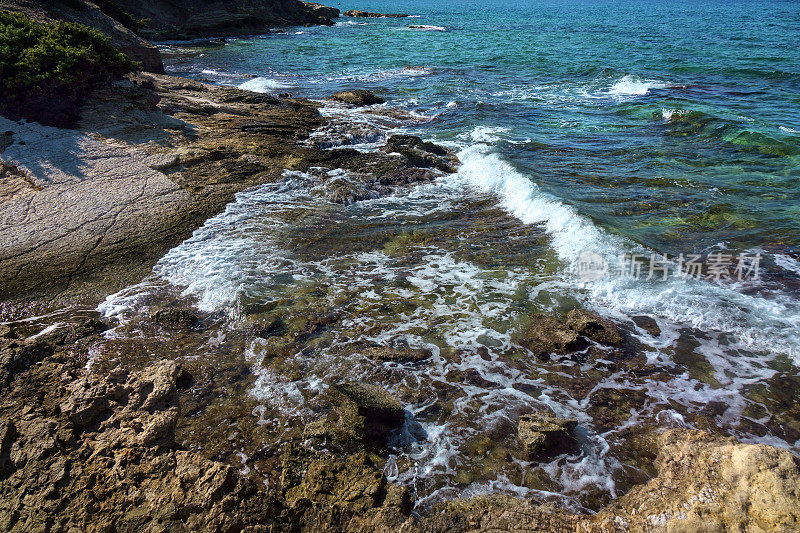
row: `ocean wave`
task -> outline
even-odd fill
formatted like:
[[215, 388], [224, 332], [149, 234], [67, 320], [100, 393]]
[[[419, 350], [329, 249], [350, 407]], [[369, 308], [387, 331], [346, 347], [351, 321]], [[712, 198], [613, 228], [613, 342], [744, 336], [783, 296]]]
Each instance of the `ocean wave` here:
[[611, 86], [608, 90], [608, 94], [616, 96], [637, 96], [646, 95], [651, 89], [663, 89], [669, 87], [666, 83], [657, 80], [643, 79], [630, 75], [625, 75]]
[[[591, 281], [580, 279], [576, 274], [580, 255], [587, 251], [597, 254], [610, 264], [615, 264], [623, 253], [636, 253], [649, 257], [652, 251], [604, 231], [570, 206], [541, 190], [536, 184], [497, 155], [488, 144], [475, 144], [460, 151], [462, 166], [458, 173], [471, 185], [482, 191], [496, 194], [505, 209], [524, 223], [541, 225], [550, 235], [552, 249], [567, 266], [568, 281], [588, 297], [588, 301], [629, 317], [639, 314], [647, 314], [663, 318], [673, 323], [731, 336], [731, 349], [751, 350], [756, 352], [789, 355], [800, 363], [800, 303], [789, 294], [752, 295], [730, 287], [701, 280], [677, 279], [661, 282], [609, 277]], [[486, 138], [485, 131], [476, 131], [475, 138]]]
[[265, 93], [276, 90], [287, 89], [292, 86], [274, 79], [263, 77], [258, 77], [247, 81], [237, 86], [241, 89], [261, 93]]

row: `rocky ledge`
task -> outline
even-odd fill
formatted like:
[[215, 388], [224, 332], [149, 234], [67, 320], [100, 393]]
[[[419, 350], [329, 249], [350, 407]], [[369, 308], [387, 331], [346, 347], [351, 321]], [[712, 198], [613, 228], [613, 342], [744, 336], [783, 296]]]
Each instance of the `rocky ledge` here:
[[[114, 531], [377, 531], [382, 532], [553, 531], [616, 532], [639, 531], [796, 531], [800, 526], [800, 475], [797, 459], [788, 451], [764, 445], [751, 445], [697, 431], [677, 429], [652, 434], [647, 445], [655, 458], [656, 477], [635, 487], [595, 515], [582, 515], [505, 496], [491, 496], [444, 502], [422, 517], [411, 512], [414, 503], [407, 490], [386, 480], [382, 456], [366, 449], [352, 453], [316, 451], [289, 443], [281, 451], [279, 484], [266, 486], [260, 473], [208, 458], [199, 450], [186, 449], [176, 442], [175, 432], [182, 419], [182, 400], [195, 385], [194, 377], [173, 361], [158, 361], [135, 372], [118, 367], [98, 375], [87, 371], [89, 348], [107, 327], [95, 319], [27, 339], [4, 327], [0, 332], [0, 526], [5, 531], [91, 530]], [[402, 405], [372, 385], [350, 384], [331, 389], [345, 426], [380, 433], [403, 422]], [[568, 440], [575, 422], [541, 414], [521, 417], [519, 438], [536, 454], [559, 441]]]
[[[85, 107], [79, 129], [60, 129], [0, 118], [0, 208], [0, 298], [7, 298], [38, 290], [67, 299], [74, 294], [96, 300], [142, 278], [159, 258], [232, 200], [235, 193], [252, 186], [279, 180], [285, 170], [313, 171], [334, 201], [345, 202], [391, 192], [392, 188], [428, 180], [455, 170], [457, 159], [445, 149], [411, 136], [391, 138], [385, 150], [367, 154], [349, 148], [321, 149], [309, 137], [329, 121], [318, 113], [320, 104], [303, 99], [282, 98], [156, 74], [135, 74], [103, 91]], [[341, 180], [327, 172], [343, 168], [353, 179]], [[372, 93], [358, 92], [362, 99], [355, 104], [378, 101]]]

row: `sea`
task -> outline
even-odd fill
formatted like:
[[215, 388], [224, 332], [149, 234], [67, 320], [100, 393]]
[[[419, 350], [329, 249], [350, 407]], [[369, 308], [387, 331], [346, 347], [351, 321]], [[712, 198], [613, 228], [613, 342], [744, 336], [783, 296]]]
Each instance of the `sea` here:
[[[407, 18], [339, 18], [334, 26], [279, 28], [263, 35], [160, 43], [168, 73], [257, 92], [315, 99], [332, 122], [308, 141], [326, 148], [378, 149], [392, 134], [412, 134], [454, 149], [462, 163], [458, 172], [384, 196], [347, 203], [330, 202], [319, 179], [348, 180], [344, 170], [286, 171], [281, 181], [250, 189], [163, 258], [148, 279], [108, 298], [99, 309], [122, 324], [111, 333], [119, 337], [142, 335], [135, 322], [166, 302], [183, 301], [215, 324], [207, 338], [186, 348], [186, 358], [219, 357], [223, 350], [241, 349], [257, 378], [246, 394], [260, 405], [250, 414], [277, 441], [318, 417], [314, 402], [333, 384], [351, 379], [377, 384], [400, 397], [406, 407], [407, 424], [392, 437], [385, 473], [411, 489], [421, 510], [445, 498], [501, 492], [590, 511], [620, 495], [647, 470], [626, 455], [626, 445], [639, 428], [696, 427], [800, 452], [800, 143], [800, 5], [797, 1], [573, 0], [363, 0], [334, 7], [411, 15]], [[603, 352], [538, 360], [524, 346], [519, 335], [537, 313], [560, 317], [579, 306], [615, 322], [635, 344], [636, 366], [602, 357]], [[515, 420], [533, 409], [579, 420], [581, 452], [534, 464], [508, 451]], [[301, 339], [292, 355], [277, 357], [269, 339], [255, 338], [231, 347], [223, 341], [244, 324], [325, 316], [321, 332]], [[386, 99], [386, 104], [355, 109], [326, 100], [335, 91], [365, 88]], [[423, 362], [377, 361], [367, 356], [364, 346], [426, 351], [431, 356]]]

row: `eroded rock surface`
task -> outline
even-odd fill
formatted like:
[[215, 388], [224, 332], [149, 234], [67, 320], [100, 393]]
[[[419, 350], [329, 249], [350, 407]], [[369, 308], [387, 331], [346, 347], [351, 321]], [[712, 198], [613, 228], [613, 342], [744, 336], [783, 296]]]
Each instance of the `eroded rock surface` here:
[[15, 122], [0, 117], [3, 169], [0, 178], [0, 299], [31, 291], [73, 295], [95, 301], [144, 277], [154, 262], [232, 200], [236, 193], [250, 186], [280, 180], [285, 170], [313, 170], [320, 181], [319, 191], [335, 203], [346, 203], [391, 192], [394, 187], [433, 179], [455, 162], [449, 153], [413, 137], [404, 153], [364, 153], [348, 148], [324, 150], [304, 142], [326, 122], [315, 103], [302, 99], [287, 99], [162, 75], [136, 74], [108, 88], [84, 108], [79, 130], [48, 128], [35, 123]]
[[[33, 339], [21, 339], [10, 327], [0, 330], [0, 351], [5, 371], [5, 386], [0, 397], [0, 528], [10, 531], [83, 530], [133, 531], [152, 530], [185, 531], [403, 531], [407, 532], [536, 531], [624, 532], [631, 531], [796, 531], [800, 525], [800, 472], [797, 459], [788, 451], [764, 445], [745, 444], [693, 430], [675, 429], [653, 435], [656, 477], [634, 488], [594, 515], [573, 514], [550, 505], [534, 506], [528, 501], [500, 495], [444, 502], [420, 517], [410, 513], [413, 503], [409, 490], [386, 480], [382, 456], [363, 450], [352, 453], [316, 451], [298, 442], [284, 447], [279, 485], [266, 487], [260, 474], [202, 456], [201, 450], [184, 450], [175, 440], [175, 428], [182, 416], [181, 399], [192, 380], [176, 361], [162, 360], [134, 372], [120, 367], [99, 374], [86, 371], [88, 351], [106, 326], [94, 320], [58, 329]], [[360, 410], [367, 409], [380, 419], [398, 422], [402, 411], [395, 399], [352, 383], [339, 393]], [[532, 433], [541, 431], [546, 421], [569, 433], [572, 421], [554, 422], [550, 416], [526, 415]]]

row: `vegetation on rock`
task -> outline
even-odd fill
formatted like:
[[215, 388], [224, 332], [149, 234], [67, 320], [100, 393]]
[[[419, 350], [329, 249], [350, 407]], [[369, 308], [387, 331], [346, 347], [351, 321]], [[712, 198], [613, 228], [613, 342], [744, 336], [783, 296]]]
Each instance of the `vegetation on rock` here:
[[111, 46], [109, 37], [98, 31], [79, 24], [62, 22], [54, 24], [40, 24], [21, 14], [0, 11], [0, 97], [0, 113], [11, 118], [24, 118], [50, 125], [65, 127], [74, 126], [80, 115], [80, 107], [88, 96], [98, 87], [135, 69], [137, 65], [125, 55]]

